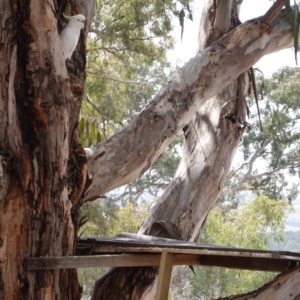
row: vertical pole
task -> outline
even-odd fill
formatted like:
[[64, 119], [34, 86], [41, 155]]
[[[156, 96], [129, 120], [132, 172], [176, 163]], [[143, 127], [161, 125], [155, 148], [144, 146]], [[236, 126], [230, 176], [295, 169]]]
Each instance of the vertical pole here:
[[165, 251], [163, 251], [161, 255], [161, 258], [159, 270], [158, 281], [156, 295], [156, 300], [167, 300], [168, 298], [170, 283], [171, 276], [173, 264], [173, 254]]

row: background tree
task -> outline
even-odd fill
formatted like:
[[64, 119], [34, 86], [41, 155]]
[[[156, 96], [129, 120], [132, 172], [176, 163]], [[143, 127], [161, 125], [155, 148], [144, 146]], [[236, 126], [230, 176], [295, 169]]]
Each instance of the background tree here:
[[279, 242], [270, 242], [270, 249], [279, 250], [283, 250], [289, 251], [291, 250], [295, 252], [300, 252], [300, 244], [299, 231], [288, 231], [284, 233], [284, 241], [283, 243]]
[[297, 196], [298, 190], [295, 184], [288, 184], [289, 180], [289, 176], [299, 175], [299, 104], [297, 99], [299, 90], [298, 82], [299, 78], [299, 70], [296, 68], [285, 68], [273, 74], [271, 78], [264, 81], [263, 98], [260, 102], [260, 109], [263, 121], [263, 131], [261, 132], [257, 121], [251, 117], [254, 121], [251, 129], [244, 136], [242, 144], [243, 157], [244, 163], [239, 169], [233, 171], [230, 184], [230, 189], [231, 193], [235, 193], [245, 189], [245, 187], [259, 194], [267, 195], [274, 199], [279, 199], [284, 196], [291, 201]]
[[[141, 204], [133, 203], [131, 202], [124, 205], [116, 204], [110, 200], [101, 200], [100, 201], [90, 202], [83, 206], [82, 213], [87, 218], [88, 222], [83, 225], [80, 229], [79, 235], [89, 237], [94, 236], [98, 237], [101, 236], [105, 237], [110, 236], [115, 236], [122, 232], [130, 232], [135, 233], [141, 225], [147, 214], [148, 210], [147, 203]], [[89, 291], [93, 286], [95, 281], [102, 276], [108, 271], [108, 268], [92, 268], [85, 269], [84, 268], [78, 270], [80, 284], [82, 285], [84, 291]]]

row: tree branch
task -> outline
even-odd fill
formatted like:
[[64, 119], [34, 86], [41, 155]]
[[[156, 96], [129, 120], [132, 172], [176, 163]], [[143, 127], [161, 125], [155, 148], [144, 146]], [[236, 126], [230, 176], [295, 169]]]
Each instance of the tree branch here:
[[288, 168], [293, 166], [298, 167], [299, 167], [299, 162], [291, 162], [292, 163], [287, 163], [271, 171], [265, 172], [255, 175], [248, 176], [246, 180], [242, 181], [241, 181], [233, 187], [231, 189], [235, 192], [242, 190], [243, 190], [242, 185], [247, 182], [250, 183], [264, 177], [271, 177], [276, 173], [280, 171]]
[[278, 16], [282, 10], [282, 9], [284, 5], [284, 1], [282, 0], [277, 0], [266, 13], [262, 18], [262, 21], [268, 24], [272, 23]]
[[106, 80], [109, 80], [118, 82], [128, 84], [145, 85], [147, 85], [147, 82], [131, 81], [119, 79], [106, 76], [99, 74], [98, 72], [86, 70], [86, 73], [96, 76], [99, 78]]
[[233, 29], [211, 46], [202, 51], [182, 67], [169, 81], [139, 115], [125, 128], [107, 141], [86, 149], [88, 161], [89, 178], [87, 188], [84, 195], [84, 200], [91, 200], [115, 188], [130, 182], [141, 176], [159, 157], [181, 128], [190, 121], [199, 107], [229, 84], [240, 74], [247, 70], [264, 55], [293, 46], [292, 28], [283, 13], [269, 26], [255, 20], [241, 25]]
[[103, 116], [100, 110], [96, 105], [96, 104], [91, 101], [88, 95], [87, 97], [86, 95], [85, 99], [95, 110], [103, 119]]
[[261, 146], [254, 154], [251, 158], [248, 164], [248, 170], [241, 180], [236, 184], [231, 187], [231, 190], [234, 191], [238, 191], [245, 182], [249, 182], [250, 175], [252, 174], [253, 169], [253, 165], [255, 161], [260, 155], [264, 150], [268, 144], [272, 141], [272, 138], [268, 138], [270, 139], [266, 139]]

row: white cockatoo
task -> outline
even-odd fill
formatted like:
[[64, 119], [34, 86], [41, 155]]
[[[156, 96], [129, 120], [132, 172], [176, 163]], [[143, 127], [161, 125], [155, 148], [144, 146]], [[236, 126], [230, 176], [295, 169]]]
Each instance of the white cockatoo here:
[[77, 45], [79, 38], [81, 29], [84, 28], [85, 22], [85, 16], [80, 14], [72, 16], [66, 16], [64, 13], [64, 17], [69, 20], [69, 21], [67, 25], [62, 31], [60, 35], [61, 45], [65, 60], [70, 59]]

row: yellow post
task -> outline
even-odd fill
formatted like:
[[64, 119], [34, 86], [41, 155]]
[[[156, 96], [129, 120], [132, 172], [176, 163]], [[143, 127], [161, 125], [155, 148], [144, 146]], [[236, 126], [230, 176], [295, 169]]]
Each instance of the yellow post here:
[[173, 254], [165, 251], [163, 251], [161, 255], [161, 258], [159, 270], [158, 281], [156, 295], [156, 300], [167, 300], [169, 291], [171, 275], [172, 271], [173, 263]]

